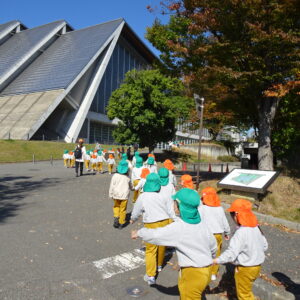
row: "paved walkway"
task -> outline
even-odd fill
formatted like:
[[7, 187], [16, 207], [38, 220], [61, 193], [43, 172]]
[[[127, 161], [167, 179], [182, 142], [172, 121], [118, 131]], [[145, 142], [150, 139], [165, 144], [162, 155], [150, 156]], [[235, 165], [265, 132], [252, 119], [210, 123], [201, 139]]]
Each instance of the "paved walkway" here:
[[[1, 242], [0, 261], [0, 299], [70, 299], [74, 300], [91, 299], [133, 299], [127, 293], [127, 289], [137, 285], [144, 291], [142, 299], [178, 299], [176, 258], [172, 256], [158, 279], [156, 288], [149, 288], [142, 279], [144, 273], [143, 254], [140, 250], [142, 242], [130, 240], [130, 226], [118, 231], [112, 227], [112, 203], [108, 196], [108, 188], [111, 177], [107, 174], [91, 175], [75, 178], [74, 169], [65, 169], [60, 161], [55, 161], [53, 166], [47, 162], [0, 165], [0, 238]], [[266, 283], [278, 280], [285, 282], [285, 287], [279, 287], [279, 291], [288, 290], [290, 295], [296, 294], [296, 289], [300, 282], [299, 270], [300, 244], [300, 234], [284, 232], [269, 226], [262, 226], [270, 246], [263, 269]], [[222, 299], [221, 295], [232, 293], [225, 287], [218, 296], [207, 295], [207, 299]], [[130, 203], [128, 210], [130, 212], [132, 207]], [[140, 222], [134, 228], [141, 226]]]

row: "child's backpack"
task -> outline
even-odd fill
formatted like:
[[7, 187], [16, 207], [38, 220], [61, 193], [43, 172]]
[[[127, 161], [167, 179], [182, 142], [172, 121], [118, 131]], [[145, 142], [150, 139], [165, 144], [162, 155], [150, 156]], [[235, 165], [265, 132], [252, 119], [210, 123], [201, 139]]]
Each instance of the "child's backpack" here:
[[82, 157], [82, 151], [81, 147], [77, 147], [75, 150], [74, 155], [75, 159], [81, 159]]

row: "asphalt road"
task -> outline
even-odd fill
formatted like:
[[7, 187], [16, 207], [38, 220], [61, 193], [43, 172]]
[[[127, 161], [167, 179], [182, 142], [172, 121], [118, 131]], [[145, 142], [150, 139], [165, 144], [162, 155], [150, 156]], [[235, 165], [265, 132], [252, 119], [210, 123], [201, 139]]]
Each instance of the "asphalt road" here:
[[[108, 197], [108, 189], [111, 177], [107, 174], [95, 175], [88, 174], [76, 179], [74, 169], [65, 169], [60, 161], [55, 161], [53, 165], [48, 162], [13, 164], [0, 164], [0, 249], [0, 299], [31, 299], [70, 299], [74, 300], [91, 299], [99, 300], [122, 299], [133, 299], [126, 291], [137, 285], [143, 292], [141, 299], [178, 299], [176, 257], [172, 256], [158, 278], [156, 288], [149, 288], [143, 280], [145, 270], [142, 262], [143, 252], [136, 250], [142, 247], [141, 241], [131, 241], [130, 236], [130, 229], [140, 227], [141, 223], [120, 230], [112, 228], [112, 201]], [[263, 271], [267, 278], [285, 280], [287, 289], [299, 284], [300, 235], [286, 232], [267, 226], [262, 226], [270, 245]], [[210, 295], [206, 299], [222, 299]], [[132, 206], [130, 203], [127, 211], [131, 211]]]

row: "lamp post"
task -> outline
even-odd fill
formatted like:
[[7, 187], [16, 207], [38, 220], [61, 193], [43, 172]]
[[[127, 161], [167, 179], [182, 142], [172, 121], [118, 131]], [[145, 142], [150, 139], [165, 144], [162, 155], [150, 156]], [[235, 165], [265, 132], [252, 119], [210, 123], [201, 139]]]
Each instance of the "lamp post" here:
[[194, 94], [194, 98], [196, 106], [196, 109], [199, 120], [199, 137], [198, 156], [197, 173], [196, 190], [198, 190], [200, 181], [199, 174], [200, 176], [200, 168], [201, 150], [202, 133], [203, 125], [203, 114], [204, 102], [204, 98], [196, 94]]

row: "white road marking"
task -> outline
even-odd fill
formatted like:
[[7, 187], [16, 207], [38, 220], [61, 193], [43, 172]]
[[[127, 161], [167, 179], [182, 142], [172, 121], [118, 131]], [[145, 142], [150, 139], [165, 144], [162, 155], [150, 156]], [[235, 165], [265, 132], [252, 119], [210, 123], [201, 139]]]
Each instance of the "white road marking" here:
[[93, 262], [94, 266], [102, 273], [102, 278], [105, 279], [109, 278], [117, 274], [120, 274], [131, 270], [136, 269], [143, 265], [144, 265], [144, 252], [139, 249], [135, 249], [135, 250], [111, 257], [106, 258], [96, 261]]

